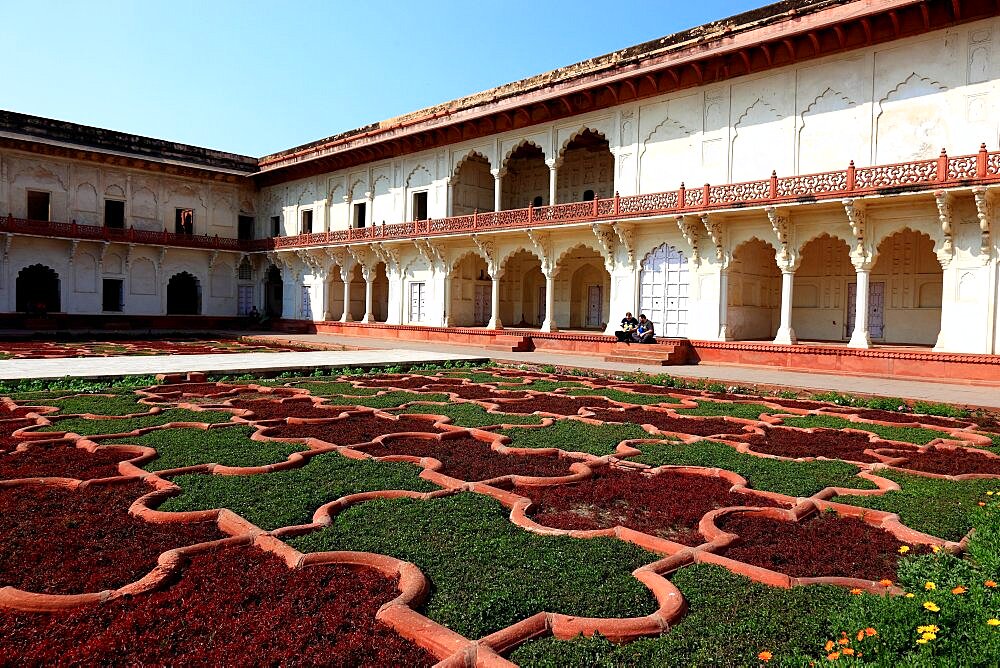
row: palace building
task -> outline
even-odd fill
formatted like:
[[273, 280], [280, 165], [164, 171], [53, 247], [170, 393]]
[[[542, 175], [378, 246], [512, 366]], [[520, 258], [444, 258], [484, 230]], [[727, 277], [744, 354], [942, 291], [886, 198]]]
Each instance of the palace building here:
[[8, 112], [0, 114], [0, 231], [3, 235], [0, 304], [11, 326], [47, 319], [76, 324], [222, 322], [257, 308], [285, 328], [571, 350], [611, 350], [610, 334], [626, 311], [649, 315], [660, 337], [685, 339], [700, 359], [770, 363], [808, 349], [798, 364], [863, 370], [871, 359], [945, 360], [1000, 352], [1000, 235], [994, 231], [1000, 199], [1000, 4], [992, 0], [786, 0], [759, 9], [258, 159]]

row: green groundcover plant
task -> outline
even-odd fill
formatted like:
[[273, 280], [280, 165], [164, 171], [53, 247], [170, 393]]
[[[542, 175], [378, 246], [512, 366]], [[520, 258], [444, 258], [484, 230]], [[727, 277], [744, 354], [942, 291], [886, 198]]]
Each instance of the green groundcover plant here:
[[794, 418], [783, 418], [783, 424], [793, 427], [804, 428], [810, 428], [819, 427], [833, 429], [841, 429], [848, 428], [872, 432], [884, 439], [924, 445], [938, 438], [951, 438], [951, 435], [945, 432], [923, 428], [913, 427], [898, 427], [856, 422], [852, 422], [843, 418], [832, 416], [812, 415]]
[[291, 453], [308, 449], [300, 444], [270, 441], [256, 441], [249, 439], [255, 428], [246, 426], [234, 426], [207, 430], [195, 429], [164, 429], [148, 432], [140, 436], [110, 440], [102, 443], [125, 443], [151, 447], [157, 450], [157, 458], [143, 466], [146, 471], [158, 471], [210, 463], [239, 467], [261, 466], [278, 463], [286, 460]]
[[583, 388], [579, 389], [570, 389], [565, 392], [569, 396], [601, 396], [615, 401], [637, 405], [646, 405], [673, 404], [680, 403], [680, 399], [664, 395], [655, 395], [636, 393], [631, 393], [611, 388]]
[[943, 552], [901, 558], [896, 585], [906, 592], [898, 596], [879, 596], [826, 586], [795, 587], [789, 590], [762, 585], [717, 566], [699, 565], [682, 568], [671, 579], [682, 591], [690, 607], [682, 620], [664, 635], [618, 646], [600, 637], [560, 641], [550, 638], [529, 642], [513, 652], [511, 658], [524, 667], [623, 668], [637, 666], [714, 666], [755, 667], [763, 664], [784, 666], [851, 665], [931, 667], [936, 666], [1000, 666], [1000, 505], [993, 501], [972, 513], [976, 531], [966, 555], [958, 556]]
[[149, 412], [153, 407], [146, 404], [139, 403], [140, 397], [134, 394], [108, 395], [87, 395], [73, 396], [51, 400], [45, 400], [44, 405], [58, 408], [60, 414], [68, 415], [73, 414], [90, 414], [108, 416], [119, 416]]
[[630, 574], [636, 568], [657, 559], [657, 555], [616, 539], [604, 538], [581, 540], [567, 537], [543, 536], [526, 531], [509, 522], [507, 509], [490, 497], [467, 493], [424, 501], [408, 499], [376, 500], [353, 506], [337, 516], [331, 527], [288, 541], [301, 551], [357, 550], [393, 556], [416, 564], [432, 583], [431, 595], [422, 611], [429, 617], [470, 638], [479, 638], [543, 610], [581, 616], [624, 617], [650, 614], [657, 606], [649, 590]]
[[529, 414], [492, 414], [487, 412], [485, 408], [473, 403], [457, 403], [442, 405], [414, 405], [395, 411], [404, 414], [423, 414], [444, 415], [452, 418], [452, 424], [462, 427], [471, 428], [477, 428], [501, 424], [522, 425], [536, 425], [542, 423], [543, 418]]
[[673, 465], [715, 467], [735, 472], [747, 479], [751, 487], [761, 490], [775, 492], [795, 497], [811, 496], [827, 487], [844, 487], [854, 489], [874, 489], [875, 485], [867, 480], [857, 477], [859, 470], [857, 466], [843, 462], [831, 461], [793, 462], [760, 457], [739, 452], [730, 446], [712, 441], [700, 441], [695, 443], [665, 442], [640, 445], [643, 454], [633, 459], [651, 466]]
[[621, 441], [632, 439], [648, 439], [653, 437], [636, 424], [605, 424], [595, 425], [573, 420], [557, 420], [552, 426], [538, 428], [516, 428], [505, 429], [498, 432], [511, 438], [510, 447], [523, 448], [557, 448], [573, 452], [583, 452], [599, 456], [613, 454]]
[[195, 411], [184, 409], [170, 409], [157, 414], [130, 418], [99, 419], [71, 418], [64, 420], [58, 420], [37, 430], [41, 432], [69, 432], [86, 436], [123, 433], [145, 428], [161, 426], [173, 422], [192, 422], [214, 424], [229, 422], [233, 416], [229, 413], [218, 411]]
[[424, 492], [436, 490], [436, 486], [418, 477], [421, 469], [409, 463], [350, 459], [335, 452], [313, 456], [304, 467], [258, 475], [221, 476], [197, 474], [177, 476], [172, 480], [182, 488], [182, 494], [169, 499], [159, 507], [165, 511], [185, 511], [227, 508], [266, 530], [308, 523], [319, 506], [349, 494], [380, 490], [407, 490]]

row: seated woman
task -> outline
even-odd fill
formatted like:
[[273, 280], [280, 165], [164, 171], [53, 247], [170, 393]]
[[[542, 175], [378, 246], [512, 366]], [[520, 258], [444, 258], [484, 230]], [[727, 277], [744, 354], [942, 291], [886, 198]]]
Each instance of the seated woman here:
[[638, 324], [638, 320], [633, 317], [631, 312], [626, 312], [625, 316], [621, 321], [621, 329], [615, 332], [616, 337], [618, 342], [631, 343], [634, 331]]
[[639, 343], [646, 344], [650, 344], [655, 343], [655, 333], [652, 321], [646, 318], [645, 314], [640, 314], [636, 328], [633, 334], [633, 340]]

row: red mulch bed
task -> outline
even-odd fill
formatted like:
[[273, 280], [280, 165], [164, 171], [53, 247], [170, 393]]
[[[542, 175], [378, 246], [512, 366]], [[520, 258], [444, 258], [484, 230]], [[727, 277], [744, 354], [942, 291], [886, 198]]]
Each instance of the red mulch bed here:
[[362, 449], [373, 456], [406, 455], [421, 457], [432, 457], [442, 462], [441, 473], [466, 481], [485, 480], [513, 474], [527, 476], [550, 477], [568, 475], [572, 461], [552, 455], [525, 455], [501, 454], [491, 449], [488, 443], [468, 437], [446, 440], [409, 438], [397, 439]]
[[788, 428], [772, 427], [764, 429], [764, 435], [743, 436], [736, 439], [749, 442], [752, 450], [756, 452], [794, 458], [822, 456], [831, 459], [839, 459], [865, 463], [881, 462], [877, 457], [863, 452], [867, 449], [880, 447], [870, 443], [867, 435], [820, 428], [811, 433]]
[[375, 416], [369, 413], [350, 417], [346, 419], [322, 423], [286, 424], [267, 429], [263, 432], [265, 436], [277, 438], [313, 438], [336, 445], [348, 445], [367, 442], [383, 434], [411, 432], [439, 433], [446, 430], [433, 427], [432, 421], [402, 416], [397, 421]]
[[512, 491], [531, 499], [534, 505], [533, 519], [542, 525], [562, 529], [603, 529], [620, 525], [687, 545], [696, 545], [705, 541], [697, 529], [703, 514], [720, 507], [739, 506], [776, 506], [774, 502], [754, 496], [730, 492], [731, 483], [725, 479], [668, 471], [651, 476], [635, 472], [612, 469], [600, 472], [596, 477], [578, 483], [549, 487], [516, 486]]
[[933, 446], [924, 452], [890, 451], [880, 453], [892, 457], [906, 457], [906, 461], [893, 466], [929, 473], [948, 475], [975, 474], [1000, 475], [1000, 459], [988, 457], [971, 449], [948, 450], [940, 449]]
[[759, 400], [785, 407], [807, 410], [825, 409], [829, 412], [848, 413], [854, 412], [854, 409], [849, 408], [827, 403], [807, 400], [791, 399], [785, 399], [774, 397], [761, 397]]
[[613, 404], [603, 397], [581, 397], [577, 398], [546, 395], [536, 395], [527, 400], [504, 403], [500, 407], [503, 412], [519, 414], [529, 414], [535, 412], [542, 412], [568, 416], [578, 415], [581, 408], [598, 407], [609, 408], [618, 404]]
[[251, 400], [232, 400], [229, 405], [235, 408], [249, 410], [254, 413], [252, 420], [264, 420], [283, 419], [288, 417], [309, 418], [330, 418], [338, 416], [342, 411], [329, 408], [321, 408], [309, 400], [294, 400], [281, 402], [265, 399], [255, 399]]
[[201, 383], [183, 383], [163, 385], [152, 387], [149, 391], [162, 395], [183, 394], [193, 396], [209, 396], [219, 394], [236, 389], [237, 386], [221, 383], [203, 382]]
[[225, 537], [213, 523], [153, 524], [130, 515], [128, 510], [133, 501], [152, 489], [139, 481], [128, 484], [102, 485], [81, 488], [78, 492], [52, 486], [34, 485], [0, 490], [0, 586], [8, 585], [29, 591], [61, 594], [91, 592], [117, 588], [141, 578], [156, 566], [158, 555], [167, 550]]
[[292, 570], [277, 557], [250, 547], [231, 547], [194, 556], [178, 581], [166, 590], [67, 612], [36, 614], [0, 609], [0, 635], [4, 640], [0, 660], [29, 665], [67, 664], [188, 665], [317, 665], [342, 667], [367, 666], [430, 666], [434, 658], [374, 619], [379, 607], [398, 596], [397, 584], [371, 569], [356, 569], [340, 565], [320, 565]]
[[35, 444], [22, 451], [0, 452], [0, 479], [8, 480], [12, 479], [42, 477], [63, 477], [84, 480], [118, 476], [118, 462], [134, 457], [134, 454], [114, 447], [101, 448], [92, 453], [82, 448], [74, 447], [72, 443], [65, 441], [52, 441]]
[[887, 531], [871, 526], [856, 518], [842, 518], [829, 514], [812, 517], [800, 523], [750, 516], [740, 512], [722, 518], [718, 524], [723, 530], [740, 536], [733, 545], [718, 552], [725, 557], [783, 573], [793, 577], [850, 577], [876, 581], [896, 578], [898, 548], [904, 544]]
[[744, 427], [742, 423], [731, 422], [720, 418], [711, 417], [707, 418], [695, 418], [673, 417], [664, 412], [648, 410], [639, 407], [628, 408], [623, 411], [609, 410], [595, 410], [594, 419], [610, 422], [628, 422], [638, 424], [651, 424], [662, 431], [703, 436], [726, 434], [744, 434]]
[[956, 428], [964, 426], [966, 423], [947, 418], [931, 416], [902, 413], [880, 410], [861, 410], [856, 412], [857, 416], [864, 419], [896, 423], [911, 423], [918, 422], [923, 424], [935, 426]]
[[501, 392], [482, 385], [465, 385], [461, 386], [441, 385], [434, 384], [428, 385], [423, 389], [428, 392], [448, 392], [453, 393], [464, 399], [482, 400], [524, 398], [528, 396], [526, 392]]
[[19, 429], [36, 424], [36, 420], [32, 419], [14, 419], [0, 422], [0, 450], [13, 450], [17, 445], [24, 441], [13, 438], [12, 434]]
[[[24, 418], [28, 413], [33, 412], [33, 409], [26, 407], [20, 407], [10, 408], [7, 404], [0, 403], [0, 419]], [[44, 405], [44, 401], [42, 401], [40, 405]]]

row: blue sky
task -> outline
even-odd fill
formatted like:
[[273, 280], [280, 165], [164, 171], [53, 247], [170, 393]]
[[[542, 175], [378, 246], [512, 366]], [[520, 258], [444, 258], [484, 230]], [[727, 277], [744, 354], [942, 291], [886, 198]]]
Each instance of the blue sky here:
[[349, 1], [179, 0], [0, 0], [0, 42], [3, 46], [0, 108], [252, 155], [259, 156], [586, 59], [762, 5], [760, 0], [641, 1], [637, 0], [430, 0], [421, 3], [390, 0]]

